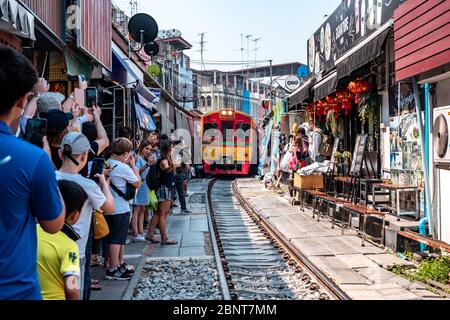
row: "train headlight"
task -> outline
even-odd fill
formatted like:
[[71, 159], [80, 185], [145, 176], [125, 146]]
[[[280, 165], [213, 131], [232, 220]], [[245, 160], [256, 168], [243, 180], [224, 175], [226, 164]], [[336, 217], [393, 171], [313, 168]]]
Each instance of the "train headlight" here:
[[234, 114], [234, 112], [232, 111], [228, 111], [228, 116], [233, 116]]
[[222, 111], [221, 114], [223, 116], [227, 116], [227, 111]]

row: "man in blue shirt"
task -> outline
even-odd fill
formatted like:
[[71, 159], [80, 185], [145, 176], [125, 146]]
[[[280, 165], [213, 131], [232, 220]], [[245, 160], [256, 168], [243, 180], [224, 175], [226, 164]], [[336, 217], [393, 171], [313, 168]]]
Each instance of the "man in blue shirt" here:
[[13, 136], [10, 127], [18, 119], [33, 93], [32, 91], [38, 80], [36, 71], [31, 64], [22, 54], [4, 46], [0, 46], [0, 199], [0, 300], [41, 300], [41, 295], [37, 272], [37, 247], [36, 220], [46, 232], [54, 234], [60, 231], [64, 225], [65, 209], [61, 196], [58, 190], [54, 169], [49, 157], [44, 151], [28, 143]]

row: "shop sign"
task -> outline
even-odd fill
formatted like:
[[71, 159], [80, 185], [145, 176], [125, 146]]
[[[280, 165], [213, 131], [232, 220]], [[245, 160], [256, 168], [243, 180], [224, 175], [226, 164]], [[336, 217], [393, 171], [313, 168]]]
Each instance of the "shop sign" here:
[[298, 89], [301, 85], [301, 81], [299, 77], [295, 75], [290, 75], [292, 76], [287, 77], [286, 81], [286, 85], [285, 83], [287, 89], [293, 92], [294, 91]]
[[339, 6], [320, 28], [308, 41], [308, 65], [312, 74], [317, 74], [323, 71], [327, 71], [333, 68], [336, 60], [343, 56], [359, 42], [374, 32], [393, 17], [394, 11], [407, 0], [344, 0]]

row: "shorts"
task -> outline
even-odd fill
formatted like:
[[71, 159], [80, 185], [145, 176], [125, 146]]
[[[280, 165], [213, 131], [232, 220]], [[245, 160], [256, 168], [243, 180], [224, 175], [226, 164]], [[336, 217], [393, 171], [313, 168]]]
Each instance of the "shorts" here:
[[161, 186], [156, 192], [158, 203], [162, 202], [173, 201], [176, 199], [176, 193], [175, 188], [169, 188], [165, 186]]
[[112, 215], [105, 215], [106, 220], [110, 231], [110, 233], [105, 240], [107, 244], [112, 245], [126, 245], [126, 241], [127, 239], [131, 213], [124, 213], [126, 214]]

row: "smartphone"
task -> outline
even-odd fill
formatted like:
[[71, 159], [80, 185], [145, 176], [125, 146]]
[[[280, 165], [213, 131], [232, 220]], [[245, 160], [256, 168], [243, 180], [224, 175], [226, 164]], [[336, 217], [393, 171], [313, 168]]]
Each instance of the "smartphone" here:
[[27, 122], [26, 131], [24, 136], [25, 140], [38, 147], [43, 148], [42, 138], [46, 135], [48, 122], [47, 119], [29, 119]]
[[86, 95], [85, 102], [87, 107], [90, 108], [91, 108], [98, 105], [98, 95], [97, 88], [93, 87], [90, 87], [86, 89]]
[[104, 170], [105, 164], [105, 159], [103, 158], [95, 158], [92, 163], [91, 169], [89, 177], [92, 180], [98, 183], [99, 182], [98, 178], [94, 177], [98, 174], [102, 175]]

